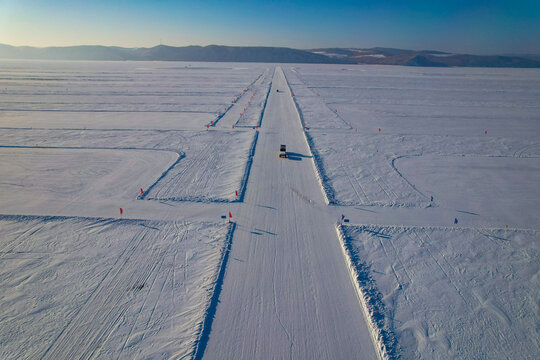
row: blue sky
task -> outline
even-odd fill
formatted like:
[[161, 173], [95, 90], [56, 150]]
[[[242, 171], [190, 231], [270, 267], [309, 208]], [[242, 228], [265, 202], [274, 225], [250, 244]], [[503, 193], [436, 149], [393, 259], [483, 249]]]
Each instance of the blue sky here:
[[505, 53], [540, 53], [540, 0], [492, 1], [463, 0], [446, 1], [428, 0], [400, 1], [395, 0], [361, 1], [210, 1], [86, 0], [0, 0], [0, 43], [15, 45], [54, 46], [93, 44], [133, 47], [150, 47], [161, 43], [174, 46], [219, 44], [238, 45], [284, 46], [298, 48], [333, 47], [371, 47], [375, 46], [440, 50], [482, 54]]

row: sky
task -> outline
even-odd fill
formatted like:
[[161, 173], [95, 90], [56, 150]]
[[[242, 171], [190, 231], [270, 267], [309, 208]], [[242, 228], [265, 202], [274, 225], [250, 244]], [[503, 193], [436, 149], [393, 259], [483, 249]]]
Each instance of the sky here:
[[279, 46], [307, 49], [326, 47], [349, 47], [366, 48], [378, 46], [420, 50], [436, 50], [476, 54], [511, 54], [540, 53], [540, 0], [491, 1], [469, 0], [429, 0], [287, 1], [246, 1], [118, 0], [0, 0], [0, 44], [38, 46], [99, 45], [133, 47], [150, 47], [160, 44], [175, 46], [218, 44], [236, 46]]

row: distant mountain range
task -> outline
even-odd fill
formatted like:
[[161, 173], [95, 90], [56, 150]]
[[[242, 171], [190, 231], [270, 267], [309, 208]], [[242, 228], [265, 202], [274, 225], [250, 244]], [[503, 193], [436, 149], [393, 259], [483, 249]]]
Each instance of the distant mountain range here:
[[368, 49], [344, 48], [333, 48], [313, 49], [312, 52], [321, 55], [325, 55], [334, 59], [339, 59], [348, 62], [360, 64], [400, 65], [409, 66], [442, 67], [506, 67], [529, 68], [536, 68], [540, 67], [540, 56], [528, 54], [526, 55], [510, 55], [506, 56], [500, 55], [472, 55], [448, 53], [439, 51], [419, 51], [377, 47]]
[[355, 48], [326, 48], [306, 50], [278, 47], [240, 47], [212, 45], [203, 47], [197, 46], [176, 47], [161, 45], [150, 48], [129, 48], [106, 46], [85, 46], [51, 47], [40, 48], [23, 46], [18, 47], [0, 44], [0, 58], [9, 59], [73, 60], [109, 60], [113, 61], [126, 60], [175, 61], [243, 62], [298, 63], [367, 64], [442, 67], [505, 67], [540, 68], [540, 55], [529, 54], [521, 56], [517, 55], [493, 56], [455, 54], [436, 51], [422, 51], [382, 48], [359, 49]]
[[97, 46], [85, 46], [51, 47], [39, 48], [22, 46], [18, 47], [0, 44], [0, 58], [11, 59], [73, 60], [138, 60], [171, 61], [197, 61], [220, 62], [261, 62], [282, 63], [286, 62], [295, 63], [343, 63], [347, 61], [318, 54], [309, 51], [276, 47], [239, 47], [210, 45], [205, 47], [197, 46], [176, 47], [161, 45], [150, 48], [132, 48]]

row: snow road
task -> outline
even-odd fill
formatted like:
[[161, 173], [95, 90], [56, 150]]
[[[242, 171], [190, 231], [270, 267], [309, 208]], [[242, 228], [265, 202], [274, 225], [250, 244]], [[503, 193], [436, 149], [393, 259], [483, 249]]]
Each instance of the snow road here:
[[[376, 359], [377, 357], [359, 302], [352, 285], [336, 235], [333, 217], [324, 216], [324, 197], [317, 179], [307, 144], [303, 136], [300, 121], [282, 70], [278, 68], [275, 73], [262, 124], [244, 202], [236, 207], [232, 218], [237, 224], [219, 303], [209, 336], [201, 338], [196, 358], [214, 359], [325, 358], [351, 358]], [[289, 155], [288, 159], [279, 159], [278, 154], [279, 144], [286, 144]]]

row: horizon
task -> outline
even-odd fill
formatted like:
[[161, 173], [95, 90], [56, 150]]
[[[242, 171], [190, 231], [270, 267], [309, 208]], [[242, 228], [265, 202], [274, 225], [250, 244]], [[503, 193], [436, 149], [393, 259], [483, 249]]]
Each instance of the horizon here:
[[69, 45], [55, 46], [56, 45], [46, 46], [18, 45], [0, 43], [0, 45], [16, 47], [27, 47], [39, 49], [52, 48], [86, 47], [106, 47], [114, 48], [112, 47], [127, 49], [149, 49], [162, 46], [177, 48], [188, 47], [199, 47], [203, 48], [212, 46], [225, 47], [251, 47], [255, 48], [259, 47], [266, 48], [286, 48], [296, 50], [309, 51], [321, 49], [333, 49], [369, 50], [378, 48], [383, 49], [391, 49], [408, 51], [429, 52], [431, 51], [436, 52], [441, 52], [450, 54], [463, 55], [488, 56], [515, 56], [540, 55], [540, 52], [516, 53], [492, 53], [488, 54], [474, 53], [459, 53], [438, 49], [408, 49], [401, 47], [389, 47], [375, 46], [367, 48], [353, 47], [331, 47], [321, 48], [323, 47], [315, 48], [295, 48], [284, 46], [252, 45], [237, 45], [215, 44], [202, 45], [194, 44], [178, 46], [166, 44], [159, 44], [151, 46], [131, 47], [119, 45], [84, 44]]
[[508, 54], [540, 54], [540, 3], [524, 0], [515, 2], [495, 1], [488, 4], [481, 0], [452, 2], [448, 1], [433, 3], [422, 0], [415, 0], [406, 4], [393, 0], [383, 3], [369, 0], [360, 4], [348, 0], [335, 5], [324, 1], [279, 1], [271, 4], [236, 0], [225, 4], [212, 0], [203, 4], [166, 1], [158, 3], [142, 0], [128, 2], [123, 0], [108, 2], [101, 0], [91, 2], [59, 0], [41, 5], [38, 0], [0, 1], [0, 43], [13, 46], [46, 47], [85, 46], [113, 46], [131, 48], [149, 48], [160, 44], [175, 47], [208, 45], [283, 47], [298, 49], [333, 48], [369, 48], [378, 47], [417, 50], [428, 50], [481, 55]]

